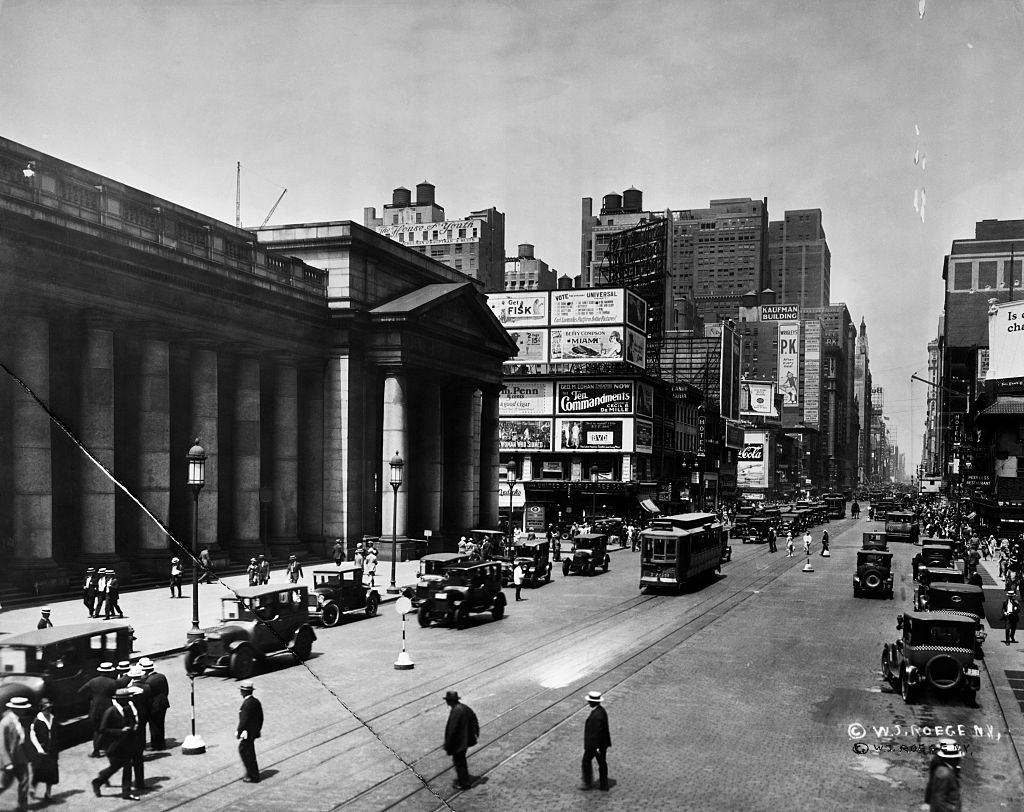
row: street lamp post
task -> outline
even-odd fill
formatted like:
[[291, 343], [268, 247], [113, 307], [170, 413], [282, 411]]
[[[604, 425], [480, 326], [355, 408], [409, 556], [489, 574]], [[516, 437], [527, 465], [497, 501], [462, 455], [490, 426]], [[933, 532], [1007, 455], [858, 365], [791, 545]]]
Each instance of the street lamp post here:
[[405, 462], [396, 449], [394, 457], [389, 461], [390, 471], [390, 483], [393, 489], [393, 515], [392, 534], [391, 579], [387, 594], [397, 595], [399, 591], [396, 584], [397, 538], [397, 495], [403, 479], [403, 470]]
[[599, 470], [597, 464], [592, 464], [589, 470], [592, 486], [592, 514], [588, 523], [592, 525], [596, 518], [596, 494], [597, 496], [596, 486], [599, 476]]
[[197, 437], [194, 444], [189, 450], [187, 455], [188, 475], [188, 483], [192, 491], [194, 499], [194, 516], [192, 542], [193, 563], [192, 572], [192, 626], [187, 636], [187, 642], [191, 643], [203, 639], [204, 635], [199, 626], [199, 613], [198, 588], [199, 584], [198, 561], [198, 536], [199, 532], [198, 515], [199, 494], [205, 483], [205, 464], [207, 457]]
[[517, 480], [517, 473], [514, 461], [509, 461], [506, 465], [506, 481], [509, 487], [510, 501], [509, 507], [508, 532], [508, 543], [506, 553], [510, 557], [514, 546], [514, 530], [513, 525], [514, 501], [514, 490]]

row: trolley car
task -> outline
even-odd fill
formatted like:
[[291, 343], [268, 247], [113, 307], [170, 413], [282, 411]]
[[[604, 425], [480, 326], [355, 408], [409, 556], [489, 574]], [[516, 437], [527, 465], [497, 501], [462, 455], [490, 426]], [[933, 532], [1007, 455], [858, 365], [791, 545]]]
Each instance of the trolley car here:
[[829, 518], [836, 519], [842, 519], [846, 517], [846, 500], [844, 496], [840, 494], [826, 494], [823, 500], [826, 506]]
[[640, 535], [641, 559], [639, 589], [670, 589], [680, 591], [692, 582], [718, 571], [726, 557], [727, 532], [713, 513], [687, 513], [655, 519]]

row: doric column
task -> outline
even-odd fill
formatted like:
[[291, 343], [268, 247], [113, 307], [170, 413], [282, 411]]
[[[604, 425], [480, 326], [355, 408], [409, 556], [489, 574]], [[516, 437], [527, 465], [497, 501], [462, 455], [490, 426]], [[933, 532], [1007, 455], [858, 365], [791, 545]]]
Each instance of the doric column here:
[[[170, 445], [169, 344], [164, 338], [153, 335], [144, 335], [141, 342], [141, 353], [139, 374], [138, 427], [139, 456], [138, 461], [139, 484], [138, 493], [140, 499], [158, 519], [165, 524], [168, 520], [170, 496]], [[140, 511], [137, 514], [136, 537], [138, 545], [136, 551], [146, 557], [154, 557], [167, 551], [169, 543], [167, 538], [147, 515]]]
[[235, 358], [234, 379], [234, 403], [232, 429], [232, 469], [233, 476], [232, 521], [234, 532], [233, 546], [251, 554], [261, 550], [260, 523], [261, 433], [260, 422], [260, 360], [253, 355], [240, 355]]
[[[410, 453], [417, 461], [415, 473], [410, 471], [409, 490], [415, 505], [411, 511], [423, 524], [423, 529], [439, 530], [442, 526], [442, 476], [443, 462], [441, 385], [438, 376], [427, 376], [417, 382], [415, 399], [417, 407], [414, 417], [415, 428], [410, 439]], [[390, 528], [385, 521], [389, 533]]]
[[381, 468], [382, 496], [382, 537], [391, 537], [393, 519], [398, 537], [403, 537], [407, 534], [408, 514], [407, 484], [398, 489], [396, 504], [394, 491], [390, 484], [390, 461], [397, 451], [405, 461], [407, 470], [411, 470], [413, 462], [409, 458], [408, 420], [406, 399], [407, 385], [405, 373], [389, 369], [385, 374], [382, 433], [382, 464]]
[[208, 547], [212, 549], [218, 543], [219, 487], [219, 430], [218, 419], [219, 397], [218, 354], [213, 344], [202, 343], [192, 347], [190, 363], [190, 411], [191, 419], [190, 432], [191, 438], [198, 438], [207, 456], [205, 471], [205, 484], [199, 496], [198, 550]]
[[479, 460], [473, 456], [474, 440], [472, 428], [474, 423], [474, 389], [454, 384], [447, 393], [447, 413], [445, 421], [445, 459], [444, 482], [446, 513], [445, 519], [450, 529], [463, 529], [474, 525], [473, 509], [475, 501], [474, 487]]
[[334, 537], [325, 537], [324, 524], [323, 484], [324, 478], [324, 378], [322, 365], [310, 365], [301, 370], [300, 408], [302, 417], [299, 424], [300, 431], [299, 442], [301, 453], [299, 461], [299, 496], [300, 512], [299, 535], [304, 540], [326, 541], [329, 549]]
[[[30, 566], [52, 561], [53, 510], [51, 444], [51, 425], [47, 413], [20, 387], [14, 387], [12, 409], [13, 523], [15, 564]], [[48, 402], [50, 393], [49, 320], [40, 312], [26, 312], [17, 317], [19, 325], [13, 331], [14, 354], [12, 368], [42, 401]]]
[[273, 481], [272, 524], [272, 543], [280, 545], [292, 545], [297, 539], [298, 497], [298, 411], [297, 368], [292, 362], [277, 362], [274, 368], [272, 470]]
[[487, 528], [497, 528], [499, 523], [498, 485], [500, 473], [499, 402], [499, 387], [486, 387], [482, 393], [480, 445], [480, 525]]
[[[89, 315], [85, 320], [84, 362], [80, 382], [80, 440], [109, 471], [114, 471], [114, 361], [113, 350], [114, 332], [108, 321]], [[81, 544], [80, 555], [83, 560], [110, 560], [115, 554], [115, 487], [112, 481], [84, 454], [80, 456], [81, 480]]]

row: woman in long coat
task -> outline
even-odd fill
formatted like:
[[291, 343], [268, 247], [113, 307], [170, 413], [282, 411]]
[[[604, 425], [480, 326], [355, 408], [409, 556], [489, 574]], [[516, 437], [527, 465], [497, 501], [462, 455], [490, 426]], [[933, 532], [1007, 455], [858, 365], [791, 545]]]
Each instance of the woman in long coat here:
[[40, 784], [45, 784], [45, 792], [42, 798], [46, 800], [50, 799], [52, 785], [59, 783], [58, 746], [56, 738], [55, 721], [52, 711], [52, 702], [44, 697], [40, 702], [40, 709], [29, 729], [29, 740], [31, 744], [31, 764], [32, 782], [34, 790]]

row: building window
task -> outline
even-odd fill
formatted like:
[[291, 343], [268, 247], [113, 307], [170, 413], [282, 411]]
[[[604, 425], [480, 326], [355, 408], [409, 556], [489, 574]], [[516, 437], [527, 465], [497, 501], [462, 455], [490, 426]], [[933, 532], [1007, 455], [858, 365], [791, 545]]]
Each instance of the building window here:
[[415, 222], [418, 224], [422, 222], [422, 214], [418, 211], [415, 215]]
[[458, 237], [461, 238], [465, 238], [466, 236], [466, 229], [464, 228], [459, 228], [458, 231]]
[[392, 215], [392, 224], [397, 225], [399, 221], [399, 217], [397, 213]]
[[1011, 261], [1008, 260], [1004, 262], [1004, 275], [1003, 284], [1009, 283], [1014, 287], [1020, 287], [1022, 283], [1022, 260], [1012, 260], [1012, 277], [1011, 274]]
[[954, 290], [968, 290], [972, 288], [972, 263], [968, 262], [958, 262], [954, 264]]
[[998, 262], [995, 261], [983, 261], [978, 263], [978, 289], [989, 288], [995, 289], [997, 285], [996, 275]]

